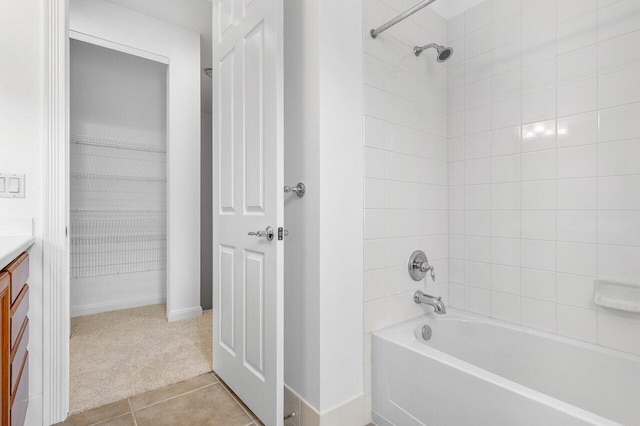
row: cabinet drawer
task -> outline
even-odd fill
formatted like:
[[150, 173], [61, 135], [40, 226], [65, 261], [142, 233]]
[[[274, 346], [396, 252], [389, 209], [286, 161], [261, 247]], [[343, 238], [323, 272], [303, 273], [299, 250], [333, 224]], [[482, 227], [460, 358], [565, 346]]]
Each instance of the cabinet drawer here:
[[4, 272], [0, 272], [0, 291], [4, 290], [4, 288], [10, 286], [11, 281], [10, 280], [10, 275], [6, 272], [2, 271]]
[[19, 256], [4, 269], [10, 274], [11, 280], [11, 304], [13, 304], [17, 298], [24, 284], [26, 284], [29, 276], [29, 255], [25, 252]]
[[28, 351], [27, 353], [23, 367], [20, 373], [18, 386], [11, 398], [11, 426], [24, 426], [29, 398], [29, 390], [28, 386], [29, 378], [29, 368]]
[[20, 331], [26, 319], [29, 307], [29, 286], [25, 284], [20, 294], [11, 308], [11, 321], [10, 319], [11, 327], [11, 350], [14, 351], [16, 342]]
[[18, 341], [16, 345], [16, 350], [12, 352], [11, 371], [11, 389], [14, 389], [17, 383], [21, 367], [26, 356], [28, 344], [29, 336], [29, 321], [28, 317], [25, 321], [18, 337]]

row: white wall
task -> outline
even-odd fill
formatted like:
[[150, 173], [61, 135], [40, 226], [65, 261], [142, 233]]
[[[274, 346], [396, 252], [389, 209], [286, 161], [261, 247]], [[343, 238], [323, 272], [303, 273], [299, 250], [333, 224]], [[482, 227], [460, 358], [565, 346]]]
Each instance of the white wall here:
[[[448, 275], [448, 221], [446, 113], [447, 64], [435, 62], [433, 51], [425, 51], [419, 59], [412, 53], [415, 44], [447, 43], [446, 20], [430, 8], [426, 8], [374, 39], [365, 34], [364, 61], [364, 176], [365, 193], [364, 216], [364, 364], [365, 390], [367, 404], [366, 413], [370, 422], [371, 395], [371, 332], [419, 315], [430, 309], [413, 303], [413, 294], [417, 289], [443, 297], [446, 304]], [[387, 0], [364, 1], [364, 32], [381, 25], [404, 10], [406, 2]], [[410, 253], [419, 249], [425, 252], [436, 273], [436, 281], [414, 282], [406, 271]]]
[[70, 40], [70, 136], [83, 135], [143, 143], [164, 148], [167, 142], [167, 66], [164, 64], [77, 40]]
[[285, 181], [287, 185], [294, 185], [298, 182], [304, 182], [307, 187], [307, 194], [301, 199], [290, 194], [285, 197], [285, 226], [290, 232], [285, 242], [285, 334], [285, 384], [312, 405], [319, 408], [320, 400], [320, 307], [318, 302], [320, 298], [320, 206], [319, 119], [319, 57], [318, 52], [319, 24], [317, 19], [319, 3], [311, 1], [288, 0], [284, 2], [285, 20], [284, 60], [285, 128]]
[[449, 67], [450, 283], [449, 303], [453, 306], [581, 340], [640, 354], [640, 318], [598, 308], [592, 303], [594, 278], [600, 277], [640, 283], [640, 195], [640, 128], [637, 121], [640, 113], [640, 3], [630, 0], [600, 2], [592, 1], [546, 0], [524, 2], [491, 0], [483, 3], [448, 21], [450, 42], [456, 51]]
[[43, 18], [42, 2], [38, 0], [28, 0], [17, 2], [0, 2], [0, 103], [0, 170], [6, 173], [25, 173], [25, 199], [0, 199], [0, 218], [5, 217], [28, 217], [34, 219], [36, 243], [30, 250], [30, 309], [28, 314], [30, 319], [29, 358], [30, 365], [29, 386], [30, 399], [27, 424], [41, 424], [42, 396], [42, 310], [42, 216], [41, 167], [43, 88], [43, 57], [44, 47], [42, 26]]
[[361, 211], [363, 205], [362, 113], [362, 88], [363, 74], [361, 56], [355, 52], [362, 52], [362, 5], [358, 2], [333, 1], [321, 1], [319, 17], [320, 21], [319, 69], [321, 77], [320, 89], [320, 165], [321, 171], [320, 194], [320, 262], [321, 374], [321, 412], [334, 408], [362, 393], [362, 372], [354, 369], [361, 365], [362, 343], [360, 337], [363, 325], [362, 305], [363, 223]]
[[[77, 210], [121, 209], [117, 216], [122, 222], [136, 220], [139, 224], [141, 216], [127, 211], [150, 209], [157, 213], [144, 213], [149, 225], [138, 230], [142, 234], [156, 234], [166, 218], [166, 186], [157, 184], [132, 198], [117, 192], [102, 192], [96, 200], [92, 181], [74, 178], [74, 174], [101, 174], [123, 176], [141, 176], [167, 179], [166, 154], [161, 152], [144, 152], [107, 149], [71, 143], [70, 149], [72, 182], [70, 195], [71, 219], [70, 227], [72, 263], [70, 306], [74, 316], [166, 302], [166, 275], [165, 262], [143, 264], [158, 269], [145, 271], [134, 265], [124, 265], [118, 274], [98, 275], [89, 268], [77, 268], [87, 264], [83, 260], [92, 259], [100, 264], [114, 263], [115, 256], [108, 254], [98, 255], [105, 245], [93, 245], [93, 251], [85, 252], [86, 245], [73, 246], [73, 237], [104, 236], [108, 229], [95, 227], [90, 234], [80, 234], [81, 223], [100, 223], [115, 216], [110, 212], [77, 213]], [[76, 40], [70, 40], [70, 137], [94, 137], [149, 145], [167, 149], [167, 65]], [[147, 250], [139, 251], [141, 245], [115, 245], [116, 249], [130, 249], [124, 262], [131, 262], [131, 255], [135, 255], [139, 262], [166, 258], [166, 241], [155, 241], [146, 244]]]
[[357, 339], [362, 331], [362, 279], [363, 245], [362, 240], [363, 224], [361, 211], [364, 200], [362, 181], [363, 160], [362, 155], [362, 59], [353, 53], [362, 51], [362, 5], [357, 2], [322, 1], [320, 8], [320, 116], [320, 268], [320, 361], [321, 365], [320, 378], [321, 412], [334, 408], [362, 393], [362, 371], [355, 369], [362, 364], [362, 341]]
[[285, 248], [285, 383], [321, 415], [330, 412], [335, 408], [362, 395], [362, 206], [363, 200], [362, 187], [361, 116], [362, 67], [360, 54], [353, 54], [362, 50], [361, 25], [361, 4], [347, 4], [337, 1], [285, 1], [285, 179], [290, 186], [302, 180], [309, 190], [303, 199], [286, 196], [285, 223], [290, 232]]
[[71, 1], [70, 10], [70, 29], [161, 56], [169, 59], [168, 86], [169, 90], [168, 188], [169, 205], [168, 214], [168, 270], [167, 315], [170, 321], [201, 314], [200, 299], [200, 96], [200, 43], [199, 34], [101, 0]]

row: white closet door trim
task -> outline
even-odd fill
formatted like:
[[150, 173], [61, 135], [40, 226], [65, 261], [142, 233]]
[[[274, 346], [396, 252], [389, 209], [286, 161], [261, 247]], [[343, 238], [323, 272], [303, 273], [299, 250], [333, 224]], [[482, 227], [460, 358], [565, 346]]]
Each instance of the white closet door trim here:
[[45, 49], [44, 55], [43, 110], [42, 129], [43, 133], [42, 162], [42, 243], [43, 333], [43, 372], [42, 424], [54, 424], [66, 419], [69, 407], [69, 342], [70, 328], [69, 305], [69, 245], [67, 237], [69, 202], [69, 171], [68, 126], [69, 120], [68, 39], [67, 0], [50, 0], [43, 2]]
[[112, 41], [77, 31], [71, 30], [69, 32], [69, 38], [80, 41], [128, 54], [168, 65], [170, 62], [169, 58], [167, 57], [137, 48]]

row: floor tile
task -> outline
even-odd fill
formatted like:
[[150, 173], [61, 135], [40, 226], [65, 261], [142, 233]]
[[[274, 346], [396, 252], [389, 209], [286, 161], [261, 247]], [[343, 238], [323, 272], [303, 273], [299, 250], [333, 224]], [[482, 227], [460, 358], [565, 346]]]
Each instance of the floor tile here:
[[135, 426], [136, 424], [132, 413], [130, 413], [125, 415], [113, 418], [104, 422], [100, 422], [94, 426]]
[[216, 380], [212, 374], [205, 374], [188, 380], [171, 385], [155, 390], [130, 398], [131, 406], [134, 411], [157, 403], [182, 394], [216, 383]]
[[118, 416], [131, 412], [131, 409], [127, 400], [122, 400], [104, 406], [71, 416], [67, 420], [57, 425], [72, 426], [85, 426], [92, 425], [96, 423], [111, 419]]
[[244, 426], [249, 424], [253, 421], [225, 390], [218, 383], [168, 400], [143, 409], [133, 411], [138, 426], [188, 425], [217, 426]]
[[249, 416], [254, 423], [258, 426], [264, 426], [263, 424], [255, 415], [245, 404], [217, 375], [215, 376], [218, 380], [218, 381], [224, 388], [232, 397], [244, 410]]

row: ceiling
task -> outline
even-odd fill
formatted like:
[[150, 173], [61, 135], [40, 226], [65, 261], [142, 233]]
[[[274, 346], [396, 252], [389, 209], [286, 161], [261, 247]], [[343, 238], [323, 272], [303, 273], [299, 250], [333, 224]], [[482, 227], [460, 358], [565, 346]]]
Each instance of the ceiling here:
[[[212, 5], [210, 0], [106, 0], [111, 3], [128, 8], [163, 21], [200, 33], [201, 43], [201, 68], [211, 67], [212, 59]], [[202, 111], [210, 114], [212, 103], [212, 80], [201, 71], [201, 97]]]

